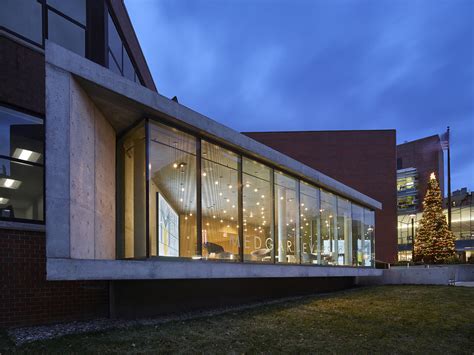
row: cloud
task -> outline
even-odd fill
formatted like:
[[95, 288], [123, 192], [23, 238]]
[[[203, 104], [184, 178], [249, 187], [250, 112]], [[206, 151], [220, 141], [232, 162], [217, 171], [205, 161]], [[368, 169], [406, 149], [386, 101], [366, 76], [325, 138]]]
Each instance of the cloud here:
[[467, 186], [474, 191], [473, 153], [474, 115], [474, 2], [466, 0], [435, 1], [427, 0], [374, 1], [244, 0], [237, 1], [199, 0], [125, 1], [159, 91], [169, 97], [177, 95], [182, 103], [239, 131], [354, 129], [396, 128], [399, 142], [416, 139], [429, 135], [442, 133], [448, 124], [452, 127], [453, 189]]

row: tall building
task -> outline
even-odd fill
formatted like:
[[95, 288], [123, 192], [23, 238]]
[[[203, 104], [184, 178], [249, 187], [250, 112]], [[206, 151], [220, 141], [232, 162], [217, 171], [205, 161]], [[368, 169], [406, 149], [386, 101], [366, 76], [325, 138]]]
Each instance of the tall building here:
[[[422, 202], [426, 194], [427, 188], [431, 173], [434, 172], [439, 181], [442, 195], [444, 197], [444, 182], [445, 177], [443, 152], [439, 135], [435, 135], [397, 145], [397, 190], [398, 224], [397, 230], [398, 236], [398, 261], [412, 261], [413, 242], [416, 237], [416, 231], [423, 212]], [[471, 256], [471, 251], [474, 247], [474, 218], [472, 200], [472, 194], [465, 188], [452, 192], [452, 224], [451, 228], [456, 238], [456, 251], [463, 261], [467, 261]], [[444, 212], [447, 217], [447, 198], [444, 198]]]
[[[103, 316], [149, 317], [159, 313], [243, 302], [262, 298], [334, 290], [353, 286], [357, 276], [376, 276], [382, 273], [373, 267], [378, 257], [374, 244], [381, 250], [381, 257], [392, 257], [379, 248], [386, 243], [383, 232], [379, 244], [375, 239], [377, 227], [375, 213], [394, 204], [383, 205], [365, 184], [361, 191], [318, 170], [218, 123], [158, 93], [123, 3], [119, 0], [5, 0], [0, 5], [0, 241], [0, 327], [26, 325]], [[380, 132], [392, 143], [380, 146], [381, 162], [394, 167], [394, 132]], [[374, 191], [380, 182], [372, 175], [385, 174], [394, 187], [396, 178], [384, 167], [364, 165]], [[375, 143], [377, 134], [367, 137], [367, 144]]]

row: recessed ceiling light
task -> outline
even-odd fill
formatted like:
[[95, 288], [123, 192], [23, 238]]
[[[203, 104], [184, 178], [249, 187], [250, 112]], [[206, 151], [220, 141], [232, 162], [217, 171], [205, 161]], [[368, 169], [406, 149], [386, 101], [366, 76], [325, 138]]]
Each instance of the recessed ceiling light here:
[[8, 203], [9, 201], [9, 199], [8, 198], [0, 197], [0, 204], [4, 204], [3, 205]]
[[13, 157], [17, 159], [32, 162], [36, 162], [40, 159], [41, 155], [42, 154], [29, 150], [20, 148], [16, 148], [13, 154]]
[[1, 178], [0, 181], [0, 187], [3, 187], [11, 189], [18, 189], [21, 184], [21, 181], [7, 178]]

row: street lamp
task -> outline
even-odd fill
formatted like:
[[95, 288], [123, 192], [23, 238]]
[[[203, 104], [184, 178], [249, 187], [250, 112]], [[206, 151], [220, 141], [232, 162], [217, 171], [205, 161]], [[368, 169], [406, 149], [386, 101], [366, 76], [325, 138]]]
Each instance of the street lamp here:
[[411, 234], [412, 238], [411, 242], [412, 246], [412, 261], [414, 261], [414, 245], [415, 231], [414, 222], [416, 215], [414, 214], [410, 214], [409, 216], [411, 219]]

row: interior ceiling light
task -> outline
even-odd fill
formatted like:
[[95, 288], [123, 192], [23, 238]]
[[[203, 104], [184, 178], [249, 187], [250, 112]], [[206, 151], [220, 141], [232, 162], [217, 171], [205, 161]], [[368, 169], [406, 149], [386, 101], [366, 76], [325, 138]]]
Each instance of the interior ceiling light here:
[[8, 178], [0, 178], [0, 187], [2, 187], [12, 189], [18, 189], [21, 184], [21, 181]]
[[4, 205], [8, 203], [9, 201], [9, 199], [8, 198], [0, 197], [0, 205]]
[[20, 148], [16, 148], [13, 154], [13, 157], [17, 159], [26, 161], [31, 162], [36, 162], [40, 159], [41, 155], [42, 154], [29, 150]]

